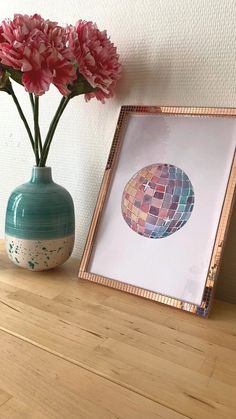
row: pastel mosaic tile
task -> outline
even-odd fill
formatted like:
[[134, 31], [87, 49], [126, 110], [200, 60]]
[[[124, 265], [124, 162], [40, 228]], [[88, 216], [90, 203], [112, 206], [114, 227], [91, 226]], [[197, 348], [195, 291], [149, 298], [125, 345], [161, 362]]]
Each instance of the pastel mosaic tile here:
[[168, 164], [153, 164], [142, 169], [131, 178], [125, 187], [122, 197], [122, 202], [121, 206], [123, 218], [131, 229], [137, 233], [148, 238], [164, 238], [174, 233], [184, 226], [190, 217], [194, 206], [194, 191], [191, 182], [186, 174], [183, 170], [175, 166]]

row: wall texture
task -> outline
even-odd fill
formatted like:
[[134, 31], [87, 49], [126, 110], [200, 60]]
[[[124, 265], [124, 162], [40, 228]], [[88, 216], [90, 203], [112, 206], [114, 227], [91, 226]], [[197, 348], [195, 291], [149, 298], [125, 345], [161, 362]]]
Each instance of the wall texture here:
[[[67, 187], [73, 196], [76, 208], [77, 225], [75, 255], [80, 256], [83, 248], [118, 116], [121, 104], [189, 105], [202, 106], [236, 106], [235, 100], [236, 96], [235, 69], [236, 64], [235, 31], [236, 5], [235, 0], [118, 0], [79, 0], [60, 0], [49, 2], [45, 0], [14, 0], [1, 4], [0, 19], [13, 16], [15, 12], [31, 14], [36, 12], [60, 23], [72, 23], [80, 18], [95, 21], [100, 29], [107, 29], [112, 41], [117, 45], [124, 68], [123, 78], [119, 84], [116, 97], [103, 105], [95, 101], [86, 104], [82, 97], [73, 99], [62, 118], [55, 137], [48, 164], [52, 166], [55, 180]], [[0, 136], [0, 170], [1, 175], [0, 198], [0, 237], [4, 235], [3, 229], [5, 208], [8, 195], [15, 186], [29, 178], [33, 159], [29, 143], [10, 97], [1, 93]], [[42, 98], [41, 126], [46, 133], [50, 118], [59, 99], [57, 92], [53, 90]], [[18, 94], [26, 113], [30, 117], [30, 108], [27, 95], [17, 88]]]

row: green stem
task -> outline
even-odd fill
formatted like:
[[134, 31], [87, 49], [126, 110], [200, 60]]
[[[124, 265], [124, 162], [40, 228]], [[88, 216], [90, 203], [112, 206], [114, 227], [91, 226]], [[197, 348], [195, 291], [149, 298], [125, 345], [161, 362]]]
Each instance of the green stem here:
[[21, 118], [24, 124], [28, 134], [33, 150], [34, 152], [34, 140], [29, 126], [23, 112], [18, 100], [14, 92], [12, 85], [10, 87], [10, 93], [13, 99], [18, 111]]
[[[38, 124], [38, 139], [40, 152], [40, 156], [42, 153], [42, 142], [40, 128]], [[34, 116], [35, 103], [34, 98], [32, 93], [29, 93], [30, 100], [32, 108], [33, 114]]]
[[42, 142], [40, 128], [38, 127], [39, 128], [38, 135], [39, 143], [40, 155], [41, 157], [42, 151], [42, 147], [43, 149], [42, 144]]
[[33, 113], [34, 111], [34, 98], [32, 93], [29, 93], [30, 100], [32, 108]]
[[46, 137], [42, 152], [40, 161], [39, 162], [39, 166], [45, 166], [49, 151], [52, 140], [59, 121], [61, 116], [70, 100], [70, 97], [63, 97], [61, 100], [57, 110], [51, 123], [49, 129], [48, 133]]
[[39, 127], [38, 123], [39, 109], [39, 97], [35, 95], [34, 106], [34, 130], [35, 140], [34, 144], [35, 146], [35, 150], [36, 164], [38, 167], [39, 159], [38, 147], [39, 143]]

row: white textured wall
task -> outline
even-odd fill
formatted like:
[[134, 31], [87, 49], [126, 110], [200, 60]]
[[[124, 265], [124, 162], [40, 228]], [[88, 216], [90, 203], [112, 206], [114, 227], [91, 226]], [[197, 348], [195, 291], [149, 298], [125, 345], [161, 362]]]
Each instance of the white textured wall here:
[[[235, 34], [236, 2], [232, 0], [99, 0], [59, 0], [55, 1], [37, 0], [11, 0], [11, 2], [1, 2], [0, 19], [13, 16], [14, 12], [31, 14], [36, 12], [47, 18], [64, 23], [72, 23], [80, 18], [95, 21], [100, 29], [107, 29], [113, 42], [117, 45], [124, 68], [123, 78], [118, 87], [116, 98], [103, 105], [95, 101], [86, 104], [82, 97], [74, 99], [67, 108], [56, 134], [48, 163], [53, 167], [55, 180], [66, 187], [71, 193], [75, 201], [77, 226], [75, 255], [81, 255], [95, 202], [112, 139], [121, 104], [135, 104], [217, 106], [235, 106], [236, 90], [236, 45]], [[29, 178], [33, 160], [30, 145], [11, 99], [5, 93], [1, 93], [0, 98], [1, 109], [0, 118], [0, 237], [4, 236], [4, 215], [7, 198], [13, 188]], [[54, 90], [44, 96], [41, 107], [42, 111], [41, 126], [45, 132], [59, 97]], [[27, 95], [19, 88], [19, 97], [29, 117], [30, 109]]]

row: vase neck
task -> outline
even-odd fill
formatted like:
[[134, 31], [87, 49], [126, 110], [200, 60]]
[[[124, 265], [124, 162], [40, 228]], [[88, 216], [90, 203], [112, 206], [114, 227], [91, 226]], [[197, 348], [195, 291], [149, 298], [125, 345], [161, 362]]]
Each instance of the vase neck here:
[[53, 182], [52, 178], [51, 167], [42, 167], [34, 166], [32, 170], [32, 174], [30, 182], [33, 183], [51, 183]]

